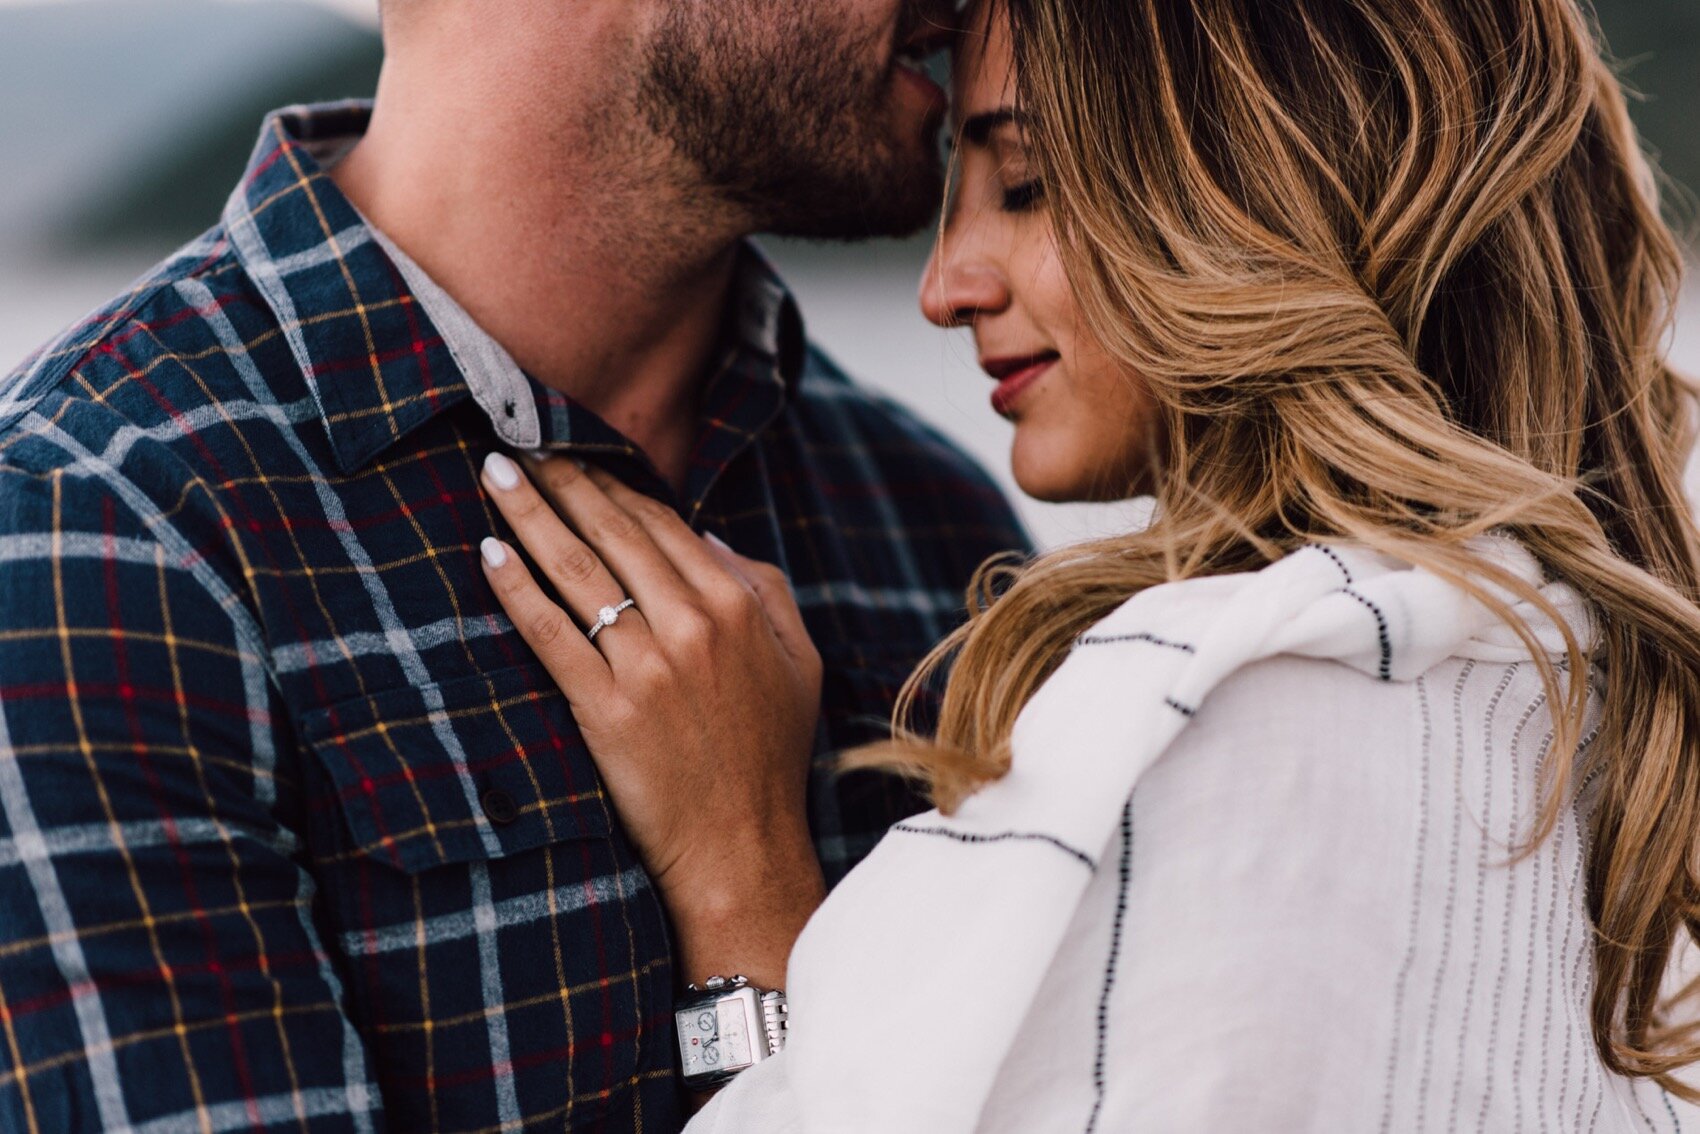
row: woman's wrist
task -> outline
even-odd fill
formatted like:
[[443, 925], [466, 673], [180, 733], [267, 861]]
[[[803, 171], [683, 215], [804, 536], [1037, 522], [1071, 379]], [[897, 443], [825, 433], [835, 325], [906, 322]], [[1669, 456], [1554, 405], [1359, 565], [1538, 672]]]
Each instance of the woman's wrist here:
[[712, 975], [744, 975], [761, 988], [783, 987], [791, 949], [805, 924], [825, 897], [826, 887], [817, 855], [805, 832], [801, 836], [770, 833], [742, 844], [737, 851], [720, 857], [714, 866], [655, 880], [673, 923], [676, 961], [682, 980], [699, 984]]

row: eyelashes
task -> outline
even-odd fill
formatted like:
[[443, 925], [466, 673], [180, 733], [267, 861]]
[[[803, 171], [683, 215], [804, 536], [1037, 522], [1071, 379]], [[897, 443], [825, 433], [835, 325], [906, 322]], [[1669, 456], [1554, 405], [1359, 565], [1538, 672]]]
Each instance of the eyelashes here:
[[1023, 213], [1031, 211], [1043, 200], [1044, 192], [1042, 183], [1036, 179], [1022, 184], [1004, 189], [1002, 196], [1002, 207], [1004, 211], [1012, 213]]

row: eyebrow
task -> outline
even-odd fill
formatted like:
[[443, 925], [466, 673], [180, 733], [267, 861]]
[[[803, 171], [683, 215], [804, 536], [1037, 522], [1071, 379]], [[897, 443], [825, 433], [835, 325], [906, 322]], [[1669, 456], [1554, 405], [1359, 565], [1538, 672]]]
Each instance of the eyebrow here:
[[980, 147], [987, 145], [992, 132], [1002, 126], [1020, 122], [1020, 118], [1014, 107], [1004, 107], [995, 110], [977, 114], [967, 119], [961, 127], [961, 136], [967, 143]]

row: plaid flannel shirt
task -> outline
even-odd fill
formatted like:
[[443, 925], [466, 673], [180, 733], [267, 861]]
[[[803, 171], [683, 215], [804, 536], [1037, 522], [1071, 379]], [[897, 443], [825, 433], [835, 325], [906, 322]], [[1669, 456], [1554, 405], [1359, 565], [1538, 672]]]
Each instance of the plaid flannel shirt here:
[[581, 407], [517, 374], [481, 374], [499, 349], [365, 224], [323, 169], [364, 128], [366, 108], [348, 103], [273, 115], [219, 226], [25, 364], [0, 392], [0, 1129], [24, 1131], [677, 1130], [682, 1123], [670, 1013], [675, 990], [664, 912], [612, 812], [565, 703], [489, 594], [476, 560], [480, 538], [504, 530], [478, 488], [480, 459], [505, 441], [528, 440], [598, 461], [745, 553], [785, 567], [828, 667], [810, 816], [830, 881], [841, 877], [915, 801], [883, 778], [828, 775], [833, 752], [880, 735], [897, 687], [923, 652], [958, 620], [973, 568], [1024, 539], [999, 493], [962, 455], [899, 410], [850, 384], [805, 343], [793, 304], [753, 251], [746, 255], [720, 367], [707, 384], [687, 492], [677, 499], [630, 442]]

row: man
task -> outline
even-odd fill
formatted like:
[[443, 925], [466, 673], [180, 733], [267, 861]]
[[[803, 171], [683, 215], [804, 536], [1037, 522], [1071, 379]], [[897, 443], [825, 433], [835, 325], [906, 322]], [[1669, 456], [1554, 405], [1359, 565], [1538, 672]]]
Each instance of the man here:
[[9, 1130], [677, 1130], [682, 1123], [671, 1012], [676, 984], [662, 912], [604, 797], [566, 705], [486, 589], [477, 544], [498, 529], [476, 479], [487, 451], [547, 449], [597, 463], [748, 555], [786, 568], [828, 668], [810, 820], [828, 880], [839, 878], [913, 802], [884, 781], [830, 776], [833, 752], [877, 736], [903, 675], [956, 618], [974, 566], [1022, 539], [1006, 506], [983, 476], [933, 433], [851, 385], [806, 345], [793, 303], [743, 237], [761, 229], [833, 238], [917, 230], [938, 198], [938, 92], [899, 58], [934, 46], [950, 6], [881, 0], [511, 0], [497, 5], [388, 0], [387, 62], [375, 105], [296, 109], [273, 115], [219, 226], [24, 366], [0, 400], [0, 1127]]

